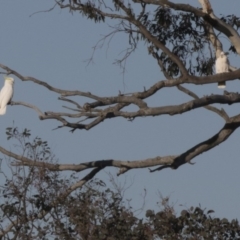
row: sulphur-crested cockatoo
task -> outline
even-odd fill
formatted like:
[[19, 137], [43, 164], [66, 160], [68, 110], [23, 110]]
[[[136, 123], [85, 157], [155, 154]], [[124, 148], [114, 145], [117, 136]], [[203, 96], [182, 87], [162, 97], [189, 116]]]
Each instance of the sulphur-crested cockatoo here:
[[14, 79], [11, 77], [6, 76], [4, 77], [5, 81], [4, 85], [0, 92], [0, 115], [4, 115], [6, 113], [6, 109], [8, 102], [9, 104], [13, 96], [13, 89]]
[[[226, 53], [222, 52], [221, 52], [219, 57], [216, 60], [216, 64], [215, 62], [216, 66], [215, 66], [216, 68], [216, 73], [220, 73], [229, 72], [229, 61]], [[223, 82], [219, 82], [218, 84], [218, 88], [225, 88], [226, 86], [226, 84], [224, 80]]]

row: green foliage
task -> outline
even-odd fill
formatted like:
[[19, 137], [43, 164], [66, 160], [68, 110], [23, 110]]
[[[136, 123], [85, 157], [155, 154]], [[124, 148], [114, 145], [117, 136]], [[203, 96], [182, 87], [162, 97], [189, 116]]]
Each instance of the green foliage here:
[[81, 8], [82, 9], [78, 11], [84, 16], [88, 16], [86, 17], [95, 21], [95, 23], [100, 22], [105, 20], [105, 18], [102, 14], [95, 11], [93, 11], [93, 7], [94, 8], [96, 7], [94, 3], [88, 2], [86, 4], [82, 4]]
[[82, 3], [82, 1], [77, 0], [73, 1], [59, 0], [61, 1], [56, 1], [60, 4], [69, 2], [69, 6], [71, 10], [77, 11], [89, 19], [94, 20], [95, 23], [102, 22], [106, 21], [104, 16], [100, 11], [96, 11], [95, 9], [99, 9], [99, 5], [96, 4], [99, 2], [95, 1], [89, 1], [89, 0], [84, 3]]
[[193, 240], [210, 239], [240, 239], [240, 227], [238, 221], [234, 220], [230, 222], [225, 218], [224, 219], [214, 218], [211, 217], [212, 210], [206, 212], [199, 207], [192, 207], [187, 210], [182, 210], [180, 216], [176, 216], [172, 207], [169, 207], [169, 205], [165, 205], [163, 210], [155, 214], [152, 210], [147, 210], [146, 215], [148, 224], [154, 229], [156, 235], [160, 237], [160, 239], [182, 239], [186, 240], [189, 239]]
[[[211, 239], [240, 239], [240, 227], [237, 220], [229, 221], [226, 218], [222, 219], [211, 217], [213, 210], [207, 212], [199, 207], [193, 207], [182, 211], [180, 215], [177, 215], [172, 205], [170, 206], [168, 198], [162, 200], [159, 211], [147, 210], [144, 219], [135, 216], [133, 207], [125, 202], [123, 197], [119, 192], [116, 184], [113, 184], [114, 188], [110, 188], [102, 181], [98, 179], [93, 179], [81, 188], [62, 198], [66, 191], [79, 181], [79, 177], [78, 173], [74, 173], [69, 176], [63, 175], [56, 171], [50, 171], [43, 166], [39, 167], [33, 165], [27, 168], [20, 166], [13, 159], [12, 163], [15, 167], [10, 167], [11, 171], [10, 177], [2, 172], [1, 173], [5, 178], [5, 182], [0, 189], [0, 231], [8, 226], [12, 224], [12, 228], [4, 235], [4, 239], [12, 239], [12, 235], [18, 239], [47, 239], [52, 238], [59, 239], [106, 240], [125, 239], [142, 240], [163, 239], [167, 240], [176, 239], [185, 240], [190, 239], [194, 240]], [[23, 155], [30, 157], [33, 160], [49, 163], [56, 163], [47, 142], [38, 137], [31, 140], [31, 134], [29, 130], [25, 129], [20, 133], [17, 127], [7, 128], [7, 138], [19, 143], [22, 148]]]
[[17, 138], [18, 139], [23, 138], [21, 139], [29, 138], [31, 135], [30, 130], [29, 130], [25, 128], [22, 133], [19, 133], [18, 128], [16, 127], [10, 127], [6, 128], [7, 141], [8, 140], [9, 140], [13, 138]]
[[240, 28], [240, 17], [235, 16], [237, 15], [232, 14], [231, 15], [223, 16], [222, 15], [221, 20], [228, 24], [237, 30]]
[[[231, 14], [233, 15], [222, 16], [221, 19], [223, 21], [231, 26], [237, 31], [239, 30], [240, 26], [240, 18], [235, 15]], [[237, 54], [235, 47], [232, 45], [229, 47], [229, 51], [234, 53]]]
[[[189, 73], [196, 76], [214, 75], [215, 51], [210, 43], [209, 36], [206, 24], [201, 17], [199, 17], [192, 13], [180, 11], [176, 11], [166, 7], [160, 6], [156, 7], [154, 5], [148, 8], [148, 5], [142, 3], [142, 6], [134, 7], [136, 5], [122, 1], [116, 0], [106, 2], [90, 0], [83, 2], [79, 0], [62, 0], [61, 3], [72, 11], [78, 11], [84, 16], [97, 22], [101, 22], [105, 20], [105, 14], [112, 14], [110, 18], [115, 19], [117, 24], [112, 28], [115, 28], [116, 32], [124, 32], [128, 35], [130, 47], [126, 50], [127, 54], [123, 57], [124, 58], [116, 62], [121, 64], [137, 47], [137, 44], [141, 41], [146, 42], [150, 48], [154, 50], [155, 53], [161, 61], [166, 72], [172, 77], [178, 77], [180, 74], [180, 70], [176, 63], [163, 51], [159, 49], [155, 43], [148, 38], [139, 30], [139, 26], [130, 20], [126, 20], [118, 17], [116, 15], [124, 17], [127, 16], [140, 22], [149, 32], [152, 36], [165, 46], [182, 61]], [[229, 16], [224, 16], [220, 19], [233, 26], [238, 31], [240, 24], [239, 18], [234, 15], [227, 15]], [[230, 45], [228, 50], [236, 53], [234, 46]], [[144, 11], [141, 12], [137, 11], [138, 7], [143, 7]]]
[[[198, 17], [191, 13], [181, 12], [172, 11], [170, 8], [158, 7], [153, 14], [149, 13], [144, 14], [142, 18], [142, 22], [147, 28], [152, 35], [158, 39], [162, 44], [167, 45], [170, 50], [181, 59], [188, 69], [189, 73], [196, 75], [212, 75], [213, 73], [214, 59], [209, 56], [209, 49], [207, 53], [205, 49], [209, 47], [208, 39], [205, 30], [205, 25], [201, 18]], [[160, 58], [163, 63], [166, 70], [170, 76], [175, 77], [179, 75], [179, 68], [165, 53], [160, 51], [156, 48], [157, 51], [159, 51]], [[207, 58], [204, 56], [208, 56]]]
[[52, 155], [50, 148], [48, 145], [47, 141], [43, 141], [40, 137], [35, 137], [32, 141], [32, 142], [29, 141], [31, 136], [31, 131], [25, 128], [22, 132], [19, 132], [18, 128], [16, 127], [7, 127], [6, 130], [7, 140], [14, 140], [16, 141], [23, 151], [23, 155], [27, 157], [35, 159], [39, 161], [45, 160], [45, 161], [49, 159]]
[[[20, 197], [13, 191], [13, 182], [6, 182], [5, 186], [9, 191], [8, 197], [4, 204], [0, 205], [3, 214], [1, 224], [7, 219], [18, 219], [18, 223], [10, 233], [15, 234], [18, 232], [19, 239], [29, 239], [26, 237], [34, 237], [34, 239], [48, 239], [50, 238], [61, 239], [104, 240], [102, 239], [117, 240], [124, 240], [133, 239], [137, 240], [168, 239], [190, 240], [213, 239], [240, 239], [240, 227], [237, 220], [229, 221], [226, 218], [222, 219], [211, 217], [212, 210], [207, 212], [199, 207], [192, 207], [181, 212], [180, 216], [177, 215], [173, 207], [169, 205], [168, 200], [161, 203], [161, 209], [155, 213], [155, 210], [146, 210], [145, 219], [139, 218], [134, 215], [134, 209], [127, 207], [121, 195], [116, 190], [108, 188], [101, 180], [93, 179], [81, 189], [76, 191], [55, 205], [50, 206], [45, 203], [49, 201], [49, 195], [43, 195], [39, 193], [32, 196], [25, 191], [25, 194]], [[41, 211], [45, 211], [49, 214], [42, 219], [34, 219], [28, 222], [23, 220], [39, 215]], [[48, 186], [57, 196], [63, 189], [56, 190], [53, 184]], [[47, 181], [71, 183], [59, 178], [52, 178]], [[72, 174], [70, 179], [73, 181], [78, 178], [76, 174]], [[28, 187], [30, 191], [34, 181]], [[53, 200], [54, 195], [50, 196]], [[32, 227], [37, 225], [37, 228]]]

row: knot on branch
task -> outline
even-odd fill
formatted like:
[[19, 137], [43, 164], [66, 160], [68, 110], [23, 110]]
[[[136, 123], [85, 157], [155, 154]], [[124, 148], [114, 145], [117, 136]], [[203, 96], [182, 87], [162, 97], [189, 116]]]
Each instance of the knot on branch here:
[[91, 109], [91, 105], [89, 103], [85, 103], [83, 106], [83, 109], [86, 111], [90, 111]]
[[[44, 117], [41, 115], [39, 115], [39, 119], [42, 120], [44, 120]], [[46, 114], [45, 113], [45, 115], [46, 115]]]
[[115, 114], [112, 112], [107, 112], [105, 116], [106, 118], [110, 118], [115, 117]]
[[[232, 102], [234, 102], [237, 101], [235, 102], [239, 101], [240, 94], [238, 93], [224, 91], [224, 95], [228, 97]], [[232, 103], [229, 103], [230, 106]]]

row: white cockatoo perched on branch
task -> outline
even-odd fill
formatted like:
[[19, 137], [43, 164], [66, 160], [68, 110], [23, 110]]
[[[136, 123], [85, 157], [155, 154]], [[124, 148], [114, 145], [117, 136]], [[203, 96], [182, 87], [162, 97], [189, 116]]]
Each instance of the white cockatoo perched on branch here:
[[10, 103], [13, 96], [13, 89], [14, 79], [11, 77], [5, 76], [4, 78], [5, 80], [4, 85], [0, 92], [0, 115], [4, 115], [6, 112], [6, 108], [8, 103]]
[[[216, 64], [215, 68], [216, 66], [216, 73], [220, 73], [229, 72], [229, 61], [227, 55], [228, 53], [221, 52], [219, 57], [217, 58], [215, 64]], [[225, 88], [226, 86], [225, 80], [224, 82], [219, 82], [218, 84], [218, 88]]]

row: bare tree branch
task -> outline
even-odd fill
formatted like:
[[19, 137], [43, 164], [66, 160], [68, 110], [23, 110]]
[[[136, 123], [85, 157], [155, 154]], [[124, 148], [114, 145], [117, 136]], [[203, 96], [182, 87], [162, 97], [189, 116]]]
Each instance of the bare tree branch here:
[[[80, 164], [61, 164], [38, 157], [24, 153], [20, 155], [0, 147], [0, 152], [9, 157], [12, 165], [18, 168], [30, 169], [25, 176], [26, 180], [16, 212], [20, 212], [22, 205], [26, 210], [12, 218], [11, 214], [4, 217], [10, 224], [0, 231], [0, 238], [10, 233], [13, 234], [13, 239], [21, 238], [19, 229], [26, 223], [32, 223], [29, 227], [31, 233], [38, 228], [36, 221], [47, 217], [51, 218], [55, 207], [57, 207], [74, 192], [96, 176], [98, 172], [107, 167], [118, 168], [118, 176], [132, 169], [149, 168], [150, 172], [160, 171], [166, 168], [176, 169], [187, 163], [192, 164], [191, 160], [201, 154], [210, 150], [227, 140], [236, 129], [240, 127], [240, 114], [231, 117], [223, 110], [211, 105], [214, 104], [236, 104], [240, 102], [240, 94], [225, 91], [223, 95], [216, 94], [200, 97], [193, 92], [181, 85], [186, 84], [203, 85], [228, 81], [236, 81], [240, 76], [240, 69], [230, 66], [231, 72], [212, 75], [215, 56], [218, 57], [223, 48], [219, 35], [223, 34], [230, 40], [232, 49], [240, 55], [240, 36], [233, 26], [215, 16], [210, 0], [199, 0], [202, 9], [186, 4], [176, 3], [166, 0], [140, 0], [124, 1], [120, 0], [108, 1], [89, 1], [71, 0], [65, 1], [55, 0], [55, 5], [47, 11], [52, 11], [56, 6], [74, 12], [78, 12], [97, 22], [114, 19], [114, 25], [110, 25], [111, 32], [98, 41], [94, 47], [93, 53], [109, 39], [108, 46], [112, 38], [117, 33], [125, 33], [130, 43], [122, 53], [122, 58], [115, 62], [125, 67], [126, 60], [137, 48], [140, 41], [144, 43], [149, 53], [156, 61], [166, 79], [160, 80], [142, 90], [127, 94], [117, 93], [112, 96], [100, 96], [78, 90], [64, 90], [55, 87], [46, 82], [33, 77], [23, 75], [7, 66], [0, 64], [1, 74], [12, 74], [23, 82], [30, 81], [43, 87], [52, 92], [59, 94], [58, 100], [63, 101], [71, 106], [63, 106], [64, 111], [42, 110], [31, 104], [20, 101], [10, 103], [14, 106], [23, 106], [31, 109], [36, 112], [40, 120], [53, 119], [59, 121], [61, 125], [56, 128], [69, 127], [73, 133], [77, 129], [89, 130], [107, 119], [121, 117], [131, 121], [138, 117], [182, 114], [195, 109], [205, 108], [219, 115], [225, 122], [223, 127], [210, 138], [195, 145], [179, 155], [159, 156], [131, 161], [133, 160], [100, 159], [93, 161], [79, 159]], [[26, 202], [28, 189], [30, 185], [27, 181], [35, 174], [34, 169], [47, 178], [47, 173], [56, 174], [62, 171], [87, 172], [82, 179], [73, 180], [64, 186], [61, 182], [59, 189], [51, 196], [46, 209], [40, 208], [33, 214], [28, 214]], [[194, 98], [181, 104], [169, 105], [165, 103], [162, 107], [161, 103], [153, 107], [147, 102], [148, 98], [153, 96], [162, 89], [176, 87], [182, 92]], [[81, 96], [81, 101], [73, 100], [67, 97]], [[57, 217], [58, 226], [61, 227], [61, 222]], [[129, 110], [132, 105], [136, 110]], [[210, 53], [205, 54], [206, 48]], [[92, 54], [90, 61], [94, 60]], [[37, 233], [36, 238], [41, 237]], [[155, 8], [149, 11], [150, 7]]]
[[[218, 108], [211, 106], [205, 106], [203, 107], [211, 111], [216, 113], [221, 117], [227, 122], [229, 121], [229, 117], [225, 111], [224, 110], [224, 109], [219, 110]], [[196, 99], [199, 99], [199, 97], [194, 93], [188, 89], [184, 88], [185, 87], [178, 85], [180, 86], [177, 86], [178, 89], [188, 95]]]
[[[229, 39], [233, 45], [236, 49], [237, 52], [240, 56], [240, 46], [239, 41], [240, 43], [240, 37], [236, 30], [218, 18], [214, 15], [213, 11], [209, 13], [202, 12], [202, 11], [188, 4], [176, 3], [170, 2], [172, 1], [164, 1], [164, 3], [166, 2], [167, 6], [175, 10], [177, 10], [189, 12], [194, 13], [194, 15], [201, 17], [219, 31], [225, 34]], [[149, 0], [133, 0], [133, 2], [139, 3], [143, 3], [157, 5], [163, 5], [163, 1]]]
[[227, 140], [230, 135], [239, 127], [240, 127], [240, 115], [235, 115], [237, 116], [232, 117], [229, 122], [225, 124], [223, 128], [216, 134], [212, 137], [205, 141], [201, 142], [185, 152], [174, 159], [173, 163], [167, 166], [163, 166], [158, 168], [154, 170], [151, 170], [152, 172], [161, 170], [165, 168], [169, 168], [176, 169], [182, 165], [188, 163], [194, 158], [204, 152], [208, 151], [223, 142]]
[[[95, 176], [102, 168], [95, 168], [88, 174], [83, 178], [82, 179], [71, 186], [65, 191], [54, 199], [49, 205], [49, 207], [48, 211], [44, 210], [40, 210], [42, 211], [38, 214], [34, 216], [29, 217], [31, 216], [26, 217], [25, 221], [29, 222], [33, 222], [36, 220], [42, 219], [50, 213], [51, 209], [51, 208], [55, 207], [60, 203], [70, 194], [77, 189], [80, 188]], [[18, 218], [17, 220], [11, 221], [11, 225], [10, 223], [5, 229], [0, 231], [0, 237], [2, 237], [6, 235], [13, 227], [17, 227], [19, 222]]]
[[[192, 110], [201, 107], [205, 107], [209, 110], [213, 111], [217, 113], [227, 121], [229, 117], [223, 111], [208, 105], [216, 103], [225, 104], [231, 104], [240, 102], [240, 94], [236, 93], [230, 93], [222, 95], [215, 95], [205, 96], [201, 98], [198, 97], [191, 92], [185, 88], [178, 86], [180, 90], [195, 98], [196, 99], [182, 104], [173, 106], [155, 107], [144, 107], [135, 112], [118, 111], [124, 106], [119, 107], [117, 104], [115, 107], [110, 107], [102, 111], [93, 113], [83, 112], [77, 114], [73, 114], [56, 112], [47, 112], [44, 114], [36, 107], [32, 105], [26, 103], [20, 102], [12, 102], [13, 105], [22, 105], [33, 109], [38, 112], [40, 120], [53, 119], [57, 120], [63, 123], [63, 125], [74, 129], [84, 129], [88, 130], [97, 125], [106, 119], [117, 117], [132, 118], [140, 117], [145, 116], [158, 116], [166, 114], [171, 115], [181, 114]], [[71, 123], [62, 117], [64, 116], [74, 118], [87, 117], [86, 120], [89, 119], [94, 118], [94, 120], [88, 124]]]

